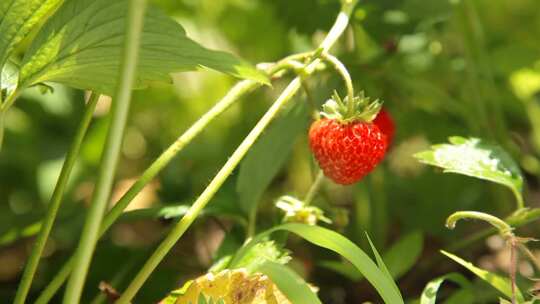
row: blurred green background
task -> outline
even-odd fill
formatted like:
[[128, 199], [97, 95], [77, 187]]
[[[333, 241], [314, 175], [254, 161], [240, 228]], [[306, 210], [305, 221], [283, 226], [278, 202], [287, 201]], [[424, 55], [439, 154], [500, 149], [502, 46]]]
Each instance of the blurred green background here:
[[[446, 216], [457, 210], [482, 210], [504, 218], [516, 205], [510, 192], [502, 187], [462, 176], [446, 175], [418, 164], [410, 155], [452, 135], [476, 136], [493, 140], [508, 150], [519, 163], [526, 176], [526, 199], [528, 206], [537, 206], [540, 146], [540, 2], [536, 0], [493, 1], [483, 0], [364, 0], [356, 8], [351, 27], [334, 51], [350, 70], [357, 90], [364, 89], [367, 95], [384, 100], [397, 125], [397, 136], [383, 164], [367, 178], [353, 187], [339, 187], [328, 182], [315, 202], [335, 222], [330, 226], [365, 248], [364, 230], [369, 232], [381, 253], [406, 236], [415, 236], [416, 242], [407, 242], [394, 264], [407, 263], [407, 253], [411, 253], [410, 264], [401, 271], [398, 283], [406, 298], [416, 298], [428, 280], [459, 267], [438, 255], [438, 249], [449, 247], [483, 227], [479, 224], [467, 224], [452, 232], [443, 227]], [[65, 155], [83, 111], [85, 93], [54, 84], [54, 93], [42, 94], [38, 89], [26, 91], [6, 118], [6, 137], [0, 156], [0, 303], [10, 303], [40, 220], [43, 215]], [[337, 0], [158, 0], [152, 1], [185, 27], [190, 37], [209, 48], [227, 50], [253, 63], [275, 61], [287, 55], [312, 49], [330, 28], [340, 7]], [[173, 141], [228, 90], [237, 80], [221, 74], [205, 70], [174, 75], [174, 83], [135, 92], [112, 201], [118, 198], [142, 171]], [[288, 77], [244, 98], [219, 118], [192, 143], [135, 200], [129, 209], [191, 204], [287, 83]], [[240, 207], [236, 181], [239, 174], [233, 174], [210, 205], [215, 211], [197, 221], [140, 292], [135, 303], [155, 303], [184, 281], [204, 273], [218, 256], [239, 246], [245, 238], [247, 213]], [[76, 246], [95, 179], [108, 122], [109, 99], [102, 98], [85, 142], [32, 292], [34, 298]], [[98, 245], [83, 303], [90, 303], [98, 293], [98, 281], [105, 280], [121, 291], [169, 227], [171, 219], [131, 219], [116, 224]], [[293, 238], [288, 247], [293, 251], [295, 268], [320, 289], [319, 294], [324, 303], [358, 303], [377, 297], [367, 283], [334, 272], [337, 257]], [[305, 136], [308, 126], [306, 119], [282, 168], [259, 201], [257, 232], [279, 222], [283, 214], [273, 206], [276, 199], [285, 193], [302, 197], [310, 186], [315, 170]], [[458, 251], [461, 256], [492, 270], [505, 271], [504, 253], [492, 238], [489, 242], [479, 242]], [[344, 93], [340, 78], [327, 70], [307, 80], [315, 102], [322, 103], [335, 88]], [[479, 287], [476, 303], [492, 303], [495, 295]], [[538, 236], [534, 223], [520, 234]], [[307, 103], [301, 95], [295, 103]], [[525, 264], [522, 273], [532, 275]]]

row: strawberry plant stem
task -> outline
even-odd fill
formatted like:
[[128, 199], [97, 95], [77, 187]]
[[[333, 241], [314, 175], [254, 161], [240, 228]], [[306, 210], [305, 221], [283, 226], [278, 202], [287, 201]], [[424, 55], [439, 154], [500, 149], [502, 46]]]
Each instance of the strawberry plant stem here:
[[143, 26], [146, 4], [146, 0], [133, 0], [129, 2], [127, 24], [127, 31], [124, 43], [123, 58], [119, 75], [119, 79], [111, 114], [112, 118], [102, 156], [101, 165], [90, 207], [86, 218], [78, 248], [75, 254], [75, 266], [66, 288], [63, 303], [68, 304], [80, 303], [80, 298], [98, 238], [103, 215], [108, 202], [119, 157], [123, 135], [126, 124], [131, 98], [132, 88], [135, 78], [141, 33]]
[[[225, 164], [202, 193], [196, 200], [184, 216], [172, 229], [166, 237], [143, 266], [116, 303], [119, 304], [128, 304], [133, 298], [156, 267], [194, 221], [206, 205], [220, 188], [255, 142], [283, 106], [298, 92], [301, 87], [302, 78], [297, 76], [285, 89], [270, 108], [263, 116], [252, 130], [238, 147]], [[334, 25], [325, 39], [322, 43], [319, 49], [326, 53], [338, 39], [348, 25], [350, 15], [354, 6], [357, 1], [353, 0], [345, 3]], [[316, 57], [305, 69], [305, 75], [309, 75], [313, 73], [321, 60]]]
[[354, 115], [355, 108], [354, 107], [354, 89], [353, 85], [352, 80], [348, 71], [344, 64], [336, 57], [328, 53], [323, 53], [321, 56], [324, 60], [329, 62], [340, 75], [343, 79], [345, 83], [347, 90], [348, 98], [347, 100], [348, 112], [347, 114], [349, 117]]
[[87, 103], [85, 112], [80, 123], [74, 139], [68, 151], [58, 179], [54, 191], [47, 207], [47, 211], [27, 262], [15, 297], [14, 304], [24, 304], [31, 286], [33, 278], [36, 272], [40, 258], [44, 249], [49, 235], [57, 215], [66, 186], [78, 155], [84, 138], [90, 124], [97, 102], [99, 98], [99, 94], [93, 93]]
[[280, 110], [295, 94], [301, 86], [301, 82], [299, 76], [291, 82], [276, 101], [260, 120], [235, 151], [206, 188], [193, 204], [187, 212], [173, 228], [147, 261], [133, 280], [116, 303], [120, 304], [129, 304], [137, 292], [156, 267], [198, 216], [202, 210], [230, 175], [260, 135]]
[[[263, 84], [250, 80], [245, 80], [238, 83], [219, 101], [207, 112], [202, 116], [171, 145], [151, 164], [105, 216], [101, 225], [99, 235], [102, 236], [110, 227], [122, 213], [123, 211], [136, 196], [161, 170], [167, 166], [174, 157], [215, 119], [237, 101], [240, 97], [253, 90], [261, 86]], [[44, 304], [49, 302], [68, 276], [74, 265], [74, 257], [71, 257], [56, 275], [37, 300], [36, 304]], [[277, 71], [279, 67], [269, 69], [269, 74]]]
[[324, 174], [322, 170], [319, 170], [315, 179], [313, 183], [307, 193], [304, 199], [304, 203], [306, 206], [310, 205], [310, 204], [316, 195], [320, 188], [324, 179]]

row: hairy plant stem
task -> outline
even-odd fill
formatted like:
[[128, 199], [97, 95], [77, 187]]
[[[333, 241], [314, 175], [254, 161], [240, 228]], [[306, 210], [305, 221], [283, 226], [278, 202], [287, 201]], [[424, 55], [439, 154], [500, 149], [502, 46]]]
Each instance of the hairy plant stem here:
[[[121, 215], [123, 211], [142, 189], [161, 172], [180, 151], [207, 127], [210, 122], [211, 122], [236, 102], [239, 98], [263, 85], [258, 82], [250, 80], [244, 80], [239, 82], [229, 90], [229, 92], [208, 111], [202, 116], [172, 144], [151, 164], [105, 216], [100, 228], [100, 237], [105, 234], [112, 225]], [[69, 275], [74, 265], [74, 257], [71, 257], [64, 265], [45, 289], [37, 300], [35, 304], [44, 304], [48, 303]], [[278, 63], [269, 67], [266, 72], [271, 75], [283, 69], [283, 65]]]
[[320, 169], [313, 183], [307, 193], [303, 201], [305, 205], [306, 206], [310, 205], [320, 188], [325, 177], [323, 171], [321, 170]]
[[512, 235], [508, 240], [508, 244], [510, 247], [510, 270], [511, 292], [511, 302], [512, 304], [516, 304], [516, 289], [517, 291], [516, 282], [516, 274], [517, 270], [516, 267], [518, 262], [518, 258], [517, 254], [516, 249], [517, 242], [515, 237]]
[[508, 223], [492, 215], [480, 212], [470, 211], [460, 211], [454, 213], [447, 218], [446, 226], [451, 229], [454, 229], [456, 222], [462, 219], [475, 219], [484, 221], [490, 224], [496, 228], [501, 236], [505, 239], [510, 249], [510, 269], [509, 273], [511, 285], [511, 304], [516, 304], [516, 267], [518, 260], [516, 249], [518, 242], [516, 237], [512, 231], [513, 229]]
[[[132, 299], [153, 271], [165, 256], [176, 243], [195, 220], [206, 205], [213, 197], [233, 171], [257, 139], [284, 105], [301, 89], [302, 78], [297, 76], [285, 89], [270, 108], [263, 116], [242, 142], [206, 188], [193, 204], [181, 220], [174, 226], [170, 232], [143, 266], [116, 303], [121, 304], [128, 304]], [[349, 17], [354, 5], [357, 1], [353, 0], [344, 4], [342, 10], [328, 35], [321, 45], [320, 49], [324, 52], [328, 51], [341, 35], [348, 25]], [[310, 75], [314, 71], [320, 62], [320, 58], [315, 58], [305, 69], [304, 75]]]
[[522, 193], [517, 190], [513, 188], [512, 187], [512, 191], [516, 200], [516, 210], [520, 210], [524, 208], [525, 208], [525, 204]]
[[300, 80], [298, 77], [293, 80], [276, 101], [247, 136], [203, 192], [197, 199], [186, 213], [181, 219], [172, 229], [138, 273], [117, 302], [119, 304], [128, 304], [133, 298], [137, 292], [156, 267], [194, 221], [202, 210], [215, 194], [230, 175], [257, 139], [283, 106], [293, 97], [300, 87]]
[[24, 304], [29, 291], [47, 240], [57, 215], [66, 186], [80, 150], [82, 143], [91, 121], [100, 94], [92, 93], [86, 106], [86, 109], [71, 146], [67, 153], [66, 157], [50, 201], [47, 207], [47, 211], [27, 262], [15, 297], [14, 304]]
[[122, 62], [111, 115], [111, 121], [102, 157], [100, 169], [90, 207], [86, 218], [78, 248], [75, 254], [75, 265], [72, 274], [68, 280], [63, 302], [65, 304], [72, 304], [79, 303], [84, 284], [96, 245], [102, 220], [109, 198], [119, 157], [121, 145], [128, 115], [138, 58], [141, 33], [143, 26], [146, 7], [146, 0], [133, 0], [129, 1], [127, 22], [126, 27], [127, 31], [124, 43]]
[[353, 103], [354, 97], [354, 89], [352, 80], [350, 74], [345, 66], [338, 58], [326, 52], [321, 54], [321, 58], [330, 63], [334, 68], [338, 72], [342, 78], [346, 86], [348, 99], [347, 100], [348, 111], [347, 116], [353, 116], [355, 111], [354, 102]]

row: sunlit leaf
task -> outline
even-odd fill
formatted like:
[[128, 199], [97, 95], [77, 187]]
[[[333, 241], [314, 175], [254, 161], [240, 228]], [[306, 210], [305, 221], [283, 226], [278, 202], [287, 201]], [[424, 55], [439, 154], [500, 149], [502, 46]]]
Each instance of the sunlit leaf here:
[[421, 295], [420, 304], [436, 304], [436, 299], [437, 293], [440, 287], [444, 281], [451, 281], [465, 288], [469, 286], [470, 284], [466, 278], [462, 275], [458, 273], [451, 273], [439, 277], [430, 281], [425, 287]]
[[385, 302], [395, 304], [404, 303], [402, 297], [393, 280], [372, 261], [367, 254], [356, 245], [346, 238], [339, 234], [331, 230], [320, 227], [303, 224], [292, 223], [275, 227], [260, 234], [255, 237], [238, 251], [231, 263], [233, 265], [245, 255], [249, 251], [251, 247], [263, 240], [273, 232], [283, 230], [291, 232], [318, 246], [328, 249], [337, 253], [353, 264], [372, 285], [378, 292]]
[[432, 146], [431, 150], [425, 151], [415, 154], [415, 156], [420, 162], [445, 169], [444, 172], [456, 173], [478, 178], [501, 184], [510, 188], [520, 200], [523, 183], [523, 178], [519, 168], [509, 155], [501, 148], [498, 146], [486, 143], [478, 138], [466, 138], [455, 136], [449, 138], [450, 144], [440, 144]]
[[[48, 21], [34, 40], [24, 57], [20, 74], [20, 83], [24, 87], [47, 81], [60, 82], [77, 88], [93, 90], [111, 95], [116, 85], [125, 34], [128, 0], [111, 1], [107, 0], [67, 0]], [[149, 8], [145, 19], [135, 87], [140, 88], [152, 82], [170, 82], [170, 73], [197, 69], [203, 66], [240, 77], [266, 82], [266, 77], [249, 65], [226, 53], [208, 50], [187, 37], [182, 27], [173, 20], [156, 9]]]
[[0, 94], [4, 94], [6, 96], [10, 95], [13, 92], [17, 85], [18, 79], [18, 72], [19, 74], [18, 68], [15, 64], [8, 60], [3, 67], [1, 71], [0, 84]]
[[38, 24], [60, 4], [64, 0], [2, 0], [0, 3], [0, 67], [9, 57], [18, 45], [30, 32]]
[[[477, 276], [488, 283], [510, 299], [512, 295], [511, 281], [498, 275], [477, 267], [463, 259], [457, 256], [447, 252], [440, 251], [445, 255], [456, 262], [469, 270]], [[516, 288], [516, 296], [519, 301], [523, 301], [524, 299], [522, 293]]]

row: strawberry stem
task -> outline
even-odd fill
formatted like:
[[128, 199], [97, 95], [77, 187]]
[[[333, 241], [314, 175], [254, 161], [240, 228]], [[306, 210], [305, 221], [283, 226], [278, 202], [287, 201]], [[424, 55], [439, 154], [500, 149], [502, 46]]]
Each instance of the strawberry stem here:
[[330, 63], [334, 68], [340, 75], [344, 81], [347, 89], [347, 101], [346, 99], [347, 107], [347, 112], [346, 117], [350, 117], [354, 116], [355, 112], [354, 95], [354, 89], [353, 85], [352, 80], [348, 71], [344, 64], [336, 57], [325, 51], [321, 56], [321, 58]]

